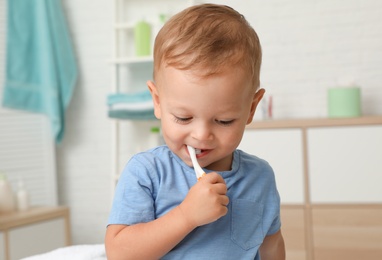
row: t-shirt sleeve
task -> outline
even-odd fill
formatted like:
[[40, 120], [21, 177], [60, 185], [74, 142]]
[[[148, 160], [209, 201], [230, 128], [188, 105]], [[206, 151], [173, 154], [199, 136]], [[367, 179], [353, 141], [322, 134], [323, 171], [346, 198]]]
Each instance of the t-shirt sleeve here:
[[269, 223], [267, 225], [268, 229], [266, 233], [266, 235], [270, 235], [274, 234], [278, 231], [279, 231], [281, 227], [280, 210], [280, 197], [279, 193], [277, 189], [275, 177], [273, 170], [268, 163], [268, 178], [269, 176], [268, 183], [268, 188], [269, 194], [268, 196], [266, 217], [264, 221]]
[[267, 233], [267, 235], [272, 235], [276, 233], [276, 232], [280, 230], [281, 226], [280, 214], [278, 214], [275, 218]]
[[133, 157], [124, 168], [117, 184], [112, 206], [108, 221], [108, 225], [113, 224], [117, 224], [130, 225], [138, 223], [153, 221], [155, 217], [154, 209], [153, 188], [152, 180], [149, 173], [154, 171], [150, 168], [150, 164], [141, 162], [135, 157]]

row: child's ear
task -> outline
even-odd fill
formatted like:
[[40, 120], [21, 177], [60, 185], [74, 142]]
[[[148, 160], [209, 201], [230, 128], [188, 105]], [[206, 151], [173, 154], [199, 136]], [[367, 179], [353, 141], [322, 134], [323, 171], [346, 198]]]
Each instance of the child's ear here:
[[265, 93], [265, 90], [263, 89], [259, 89], [255, 94], [252, 101], [251, 105], [250, 114], [247, 121], [247, 124], [250, 124], [252, 122], [253, 118], [254, 115], [257, 107], [263, 97]]
[[154, 112], [155, 116], [157, 119], [161, 119], [161, 115], [160, 102], [158, 90], [154, 82], [150, 81], [147, 81], [147, 85], [149, 89], [153, 100], [154, 108]]

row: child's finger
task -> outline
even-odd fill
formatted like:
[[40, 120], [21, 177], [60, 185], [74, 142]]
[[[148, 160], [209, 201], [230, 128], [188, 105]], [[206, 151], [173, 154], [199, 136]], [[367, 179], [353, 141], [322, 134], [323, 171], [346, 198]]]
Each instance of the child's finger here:
[[222, 176], [215, 172], [210, 172], [212, 173], [209, 173], [202, 177], [200, 180], [208, 181], [210, 183], [225, 183], [225, 182]]
[[221, 205], [228, 206], [229, 202], [229, 197], [227, 196], [222, 196], [221, 195], [220, 200]]
[[225, 195], [227, 192], [227, 187], [225, 183], [215, 183], [214, 185], [213, 183], [213, 188], [216, 193], [221, 195]]

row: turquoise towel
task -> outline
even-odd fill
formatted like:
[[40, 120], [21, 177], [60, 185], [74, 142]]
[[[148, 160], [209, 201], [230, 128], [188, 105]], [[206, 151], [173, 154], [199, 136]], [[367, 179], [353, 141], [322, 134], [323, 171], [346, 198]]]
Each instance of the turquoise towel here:
[[109, 110], [108, 112], [108, 116], [111, 118], [121, 119], [132, 120], [138, 120], [136, 121], [143, 120], [157, 120], [157, 119], [154, 114], [154, 111], [146, 110], [139, 111], [121, 110]]
[[133, 93], [121, 93], [109, 94], [107, 98], [107, 104], [110, 105], [118, 103], [137, 103], [149, 101], [152, 101], [152, 97], [150, 91], [148, 90], [144, 90], [146, 91], [142, 91]]
[[57, 143], [61, 143], [64, 132], [64, 113], [70, 101], [77, 80], [77, 66], [75, 57], [60, 0], [8, 0], [7, 41], [6, 76], [3, 97], [3, 107], [25, 110], [45, 114], [50, 118], [53, 135]]
[[139, 92], [131, 93], [116, 93], [108, 95], [107, 100], [107, 105], [109, 106], [108, 115], [111, 118], [123, 119], [134, 120], [157, 120], [154, 114], [154, 109], [150, 92], [148, 90]]

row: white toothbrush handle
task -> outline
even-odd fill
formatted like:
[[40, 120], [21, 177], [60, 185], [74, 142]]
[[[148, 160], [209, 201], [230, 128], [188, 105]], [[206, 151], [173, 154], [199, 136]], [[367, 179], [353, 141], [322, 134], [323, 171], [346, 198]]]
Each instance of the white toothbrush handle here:
[[191, 160], [193, 165], [197, 180], [199, 180], [205, 173], [198, 163], [197, 160], [195, 150], [193, 147], [187, 145], [188, 150], [190, 155]]

